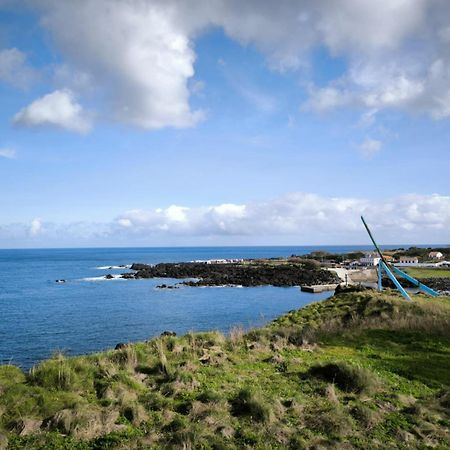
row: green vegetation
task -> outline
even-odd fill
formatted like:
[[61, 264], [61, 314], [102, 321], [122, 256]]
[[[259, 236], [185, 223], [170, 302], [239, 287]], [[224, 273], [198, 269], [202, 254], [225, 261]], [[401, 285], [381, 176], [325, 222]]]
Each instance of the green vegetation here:
[[409, 267], [404, 269], [408, 274], [415, 278], [423, 279], [426, 278], [450, 278], [450, 268], [419, 268]]
[[428, 254], [432, 251], [440, 252], [444, 255], [444, 259], [450, 259], [450, 247], [428, 248], [415, 247], [411, 247], [407, 249], [398, 249], [392, 252], [393, 256], [398, 259], [401, 256], [417, 256], [421, 262], [424, 261], [429, 260]]
[[393, 291], [343, 290], [332, 298], [286, 314], [265, 327], [248, 331], [233, 329], [227, 338], [219, 332], [191, 333], [181, 337], [167, 336], [141, 343], [131, 344], [122, 349], [75, 358], [66, 358], [61, 353], [37, 366], [28, 375], [13, 366], [0, 366], [0, 448], [19, 449], [112, 449], [177, 448], [221, 449], [260, 448], [325, 449], [450, 448], [450, 298], [433, 299], [418, 295], [409, 303]]

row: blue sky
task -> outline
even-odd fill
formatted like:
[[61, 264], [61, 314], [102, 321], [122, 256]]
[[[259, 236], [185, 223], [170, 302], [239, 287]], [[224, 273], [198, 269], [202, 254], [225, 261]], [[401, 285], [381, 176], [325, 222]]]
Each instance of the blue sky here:
[[[118, 1], [38, 1], [0, 2], [0, 247], [115, 245], [311, 244], [366, 243], [358, 215], [365, 213], [386, 243], [449, 243], [450, 208], [449, 185], [450, 48], [449, 9], [435, 10], [420, 1], [394, 2], [391, 8], [371, 15], [371, 2], [360, 2], [359, 8], [343, 0], [339, 14], [314, 2], [283, 1], [275, 11], [273, 2], [249, 2], [245, 9], [236, 2]], [[356, 13], [369, 22], [361, 25]]]

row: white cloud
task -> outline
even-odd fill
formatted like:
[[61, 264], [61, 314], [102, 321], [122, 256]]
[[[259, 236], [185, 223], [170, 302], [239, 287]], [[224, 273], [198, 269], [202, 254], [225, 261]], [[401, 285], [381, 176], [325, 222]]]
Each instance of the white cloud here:
[[383, 144], [381, 141], [367, 138], [359, 147], [361, 153], [364, 158], [371, 158], [376, 154], [381, 151]]
[[[43, 25], [52, 35], [65, 60], [54, 77], [79, 93], [87, 82], [99, 99], [105, 100], [103, 110], [110, 112], [114, 119], [148, 129], [193, 126], [205, 116], [202, 112], [192, 110], [189, 104], [189, 95], [197, 90], [194, 72], [196, 39], [214, 27], [222, 28], [227, 35], [245, 45], [255, 46], [265, 54], [270, 66], [279, 70], [302, 70], [311, 63], [310, 55], [318, 48], [326, 48], [331, 55], [344, 58], [347, 66], [345, 74], [327, 85], [310, 87], [305, 109], [323, 111], [340, 107], [357, 107], [366, 110], [393, 108], [409, 112], [425, 113], [436, 119], [450, 117], [450, 34], [449, 29], [450, 3], [443, 1], [411, 0], [392, 0], [382, 3], [371, 0], [283, 0], [276, 2], [269, 0], [208, 0], [78, 0], [35, 0], [32, 5], [40, 7]], [[248, 86], [243, 93], [263, 110], [272, 110], [274, 105], [253, 86]]]
[[43, 228], [42, 222], [40, 218], [36, 218], [32, 220], [32, 221], [29, 228], [29, 232], [30, 236], [34, 237], [39, 235], [43, 233], [44, 229]]
[[80, 133], [87, 133], [91, 128], [91, 120], [89, 115], [76, 100], [74, 94], [69, 90], [57, 90], [34, 101], [16, 114], [13, 120], [16, 124], [27, 126], [54, 126]]
[[50, 223], [38, 218], [27, 224], [0, 224], [0, 241], [8, 245], [11, 239], [23, 246], [27, 243], [34, 245], [40, 242], [44, 245], [129, 245], [136, 243], [143, 245], [163, 245], [168, 244], [186, 245], [190, 243], [215, 245], [220, 242], [228, 245], [257, 243], [262, 244], [351, 244], [370, 243], [360, 220], [360, 214], [364, 215], [380, 243], [406, 244], [411, 243], [433, 243], [448, 244], [448, 230], [450, 226], [450, 196], [411, 194], [376, 200], [352, 197], [327, 197], [309, 193], [291, 193], [275, 198], [241, 204], [222, 204], [200, 207], [193, 207], [172, 205], [166, 208], [128, 210], [108, 223], [75, 222], [71, 223]]
[[16, 48], [6, 49], [0, 50], [0, 81], [22, 89], [28, 88], [38, 77], [38, 73], [27, 63], [25, 54]]
[[[324, 197], [307, 193], [292, 193], [267, 201], [253, 202], [246, 204], [225, 204], [195, 208], [173, 206], [151, 210], [134, 210], [123, 213], [115, 221], [118, 227], [129, 233], [135, 233], [149, 236], [153, 235], [212, 236], [272, 236], [287, 235], [301, 237], [306, 241], [313, 235], [316, 240], [318, 235], [324, 239], [330, 235], [348, 234], [361, 231], [360, 215], [365, 214], [373, 220], [374, 228], [397, 236], [398, 242], [405, 242], [404, 230], [409, 230], [411, 236], [421, 236], [422, 242], [431, 242], [439, 234], [440, 238], [444, 238], [446, 229], [450, 226], [450, 197], [437, 195], [406, 195], [378, 201], [356, 198]], [[369, 142], [368, 147], [378, 148], [380, 144], [375, 141]]]
[[107, 108], [112, 109], [114, 118], [147, 129], [155, 129], [167, 126], [184, 127], [193, 125], [204, 117], [202, 111], [191, 111], [188, 103], [189, 97], [188, 81], [194, 74], [193, 66], [195, 58], [191, 40], [177, 21], [175, 14], [176, 5], [157, 1], [132, 1], [82, 0], [78, 2], [59, 1], [44, 1], [45, 11], [42, 23], [53, 33], [57, 42], [70, 64], [91, 78], [98, 88], [104, 91], [110, 103]]
[[16, 150], [11, 148], [0, 148], [0, 157], [6, 158], [9, 159], [14, 159], [16, 156]]

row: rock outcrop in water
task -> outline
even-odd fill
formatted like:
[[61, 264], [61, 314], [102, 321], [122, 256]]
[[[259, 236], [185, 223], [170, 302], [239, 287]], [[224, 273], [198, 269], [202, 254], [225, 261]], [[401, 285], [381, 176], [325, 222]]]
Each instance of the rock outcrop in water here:
[[135, 273], [122, 274], [123, 278], [157, 278], [196, 279], [180, 283], [190, 286], [209, 286], [238, 285], [247, 287], [269, 285], [283, 287], [307, 285], [339, 283], [340, 281], [335, 274], [327, 270], [315, 269], [306, 269], [299, 264], [282, 264], [278, 265], [262, 264], [217, 264], [195, 263], [162, 263], [157, 265], [133, 264], [131, 268]]

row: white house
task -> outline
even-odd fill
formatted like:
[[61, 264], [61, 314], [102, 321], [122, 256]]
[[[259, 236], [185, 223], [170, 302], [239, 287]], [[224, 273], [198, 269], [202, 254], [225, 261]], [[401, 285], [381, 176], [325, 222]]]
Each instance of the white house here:
[[429, 253], [428, 256], [431, 259], [442, 259], [444, 256], [441, 252], [437, 251], [433, 251]]
[[402, 266], [417, 266], [418, 264], [418, 257], [414, 256], [401, 256], [398, 263], [395, 265]]
[[360, 261], [361, 265], [368, 266], [377, 266], [379, 263], [381, 259], [377, 254], [373, 253], [367, 253], [362, 257], [361, 257], [359, 261]]

